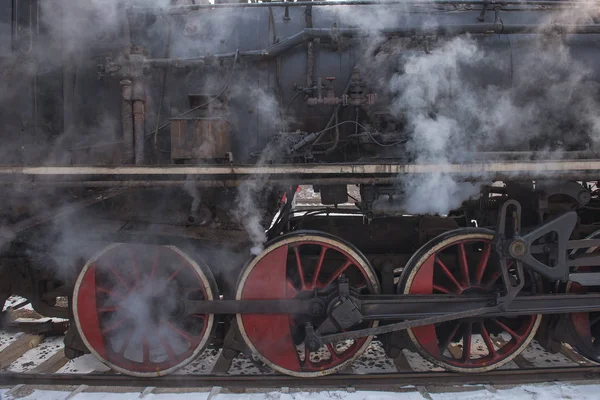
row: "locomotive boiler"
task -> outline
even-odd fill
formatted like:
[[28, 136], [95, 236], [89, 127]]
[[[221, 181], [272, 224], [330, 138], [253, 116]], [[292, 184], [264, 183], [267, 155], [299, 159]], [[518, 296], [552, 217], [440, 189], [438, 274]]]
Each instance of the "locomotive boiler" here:
[[[589, 359], [600, 360], [597, 346], [600, 278], [597, 235], [599, 162], [596, 152], [600, 135], [599, 4], [587, 1], [347, 0], [280, 2], [177, 0], [134, 1], [0, 0], [0, 120], [3, 143], [0, 152], [0, 303], [15, 293], [26, 297], [40, 314], [70, 320], [64, 352], [71, 359], [89, 352], [116, 371], [140, 377], [169, 374], [201, 356], [207, 346], [221, 347], [226, 358], [244, 351], [278, 372], [306, 378], [333, 373], [347, 367], [377, 338], [390, 356], [408, 347], [441, 367], [461, 373], [484, 372], [507, 364], [535, 339], [550, 351], [567, 342]], [[300, 206], [299, 186], [319, 193], [317, 205]]]

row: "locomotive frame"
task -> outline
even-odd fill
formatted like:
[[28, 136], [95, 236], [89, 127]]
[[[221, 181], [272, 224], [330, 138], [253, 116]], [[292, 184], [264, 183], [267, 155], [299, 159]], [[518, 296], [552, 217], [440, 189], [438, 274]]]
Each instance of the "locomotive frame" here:
[[[167, 375], [198, 356], [207, 343], [215, 341], [229, 351], [247, 350], [278, 371], [303, 378], [337, 372], [361, 354], [376, 335], [391, 355], [404, 347], [415, 348], [432, 362], [457, 372], [482, 372], [504, 365], [518, 355], [538, 333], [547, 348], [558, 342], [569, 342], [587, 357], [600, 362], [594, 314], [600, 312], [600, 256], [593, 254], [600, 245], [597, 233], [580, 240], [580, 216], [596, 198], [586, 183], [597, 180], [600, 164], [594, 152], [565, 151], [557, 161], [537, 152], [479, 152], [476, 157], [497, 161], [424, 163], [403, 160], [331, 161], [329, 149], [317, 153], [320, 163], [299, 163], [299, 150], [317, 141], [338, 117], [338, 107], [356, 108], [356, 136], [359, 125], [368, 135], [367, 143], [391, 147], [402, 140], [382, 144], [358, 122], [359, 108], [376, 104], [377, 94], [365, 91], [360, 75], [351, 67], [351, 76], [341, 95], [334, 83], [313, 85], [315, 42], [339, 46], [341, 40], [368, 37], [363, 30], [352, 28], [313, 28], [312, 7], [388, 5], [458, 6], [478, 17], [473, 23], [441, 24], [435, 27], [401, 27], [377, 32], [387, 38], [442, 36], [527, 34], [553, 36], [600, 34], [600, 24], [537, 24], [503, 23], [503, 12], [571, 9], [582, 4], [570, 1], [415, 1], [349, 0], [339, 1], [196, 4], [163, 8], [133, 7], [126, 11], [131, 15], [177, 15], [203, 9], [284, 8], [283, 19], [290, 18], [289, 8], [303, 7], [307, 13], [306, 28], [264, 47], [185, 58], [149, 58], [142, 47], [129, 42], [121, 55], [104, 59], [99, 68], [100, 77], [120, 79], [123, 145], [122, 165], [0, 165], [0, 185], [6, 190], [74, 189], [83, 200], [23, 218], [8, 226], [11, 235], [0, 252], [0, 300], [14, 292], [26, 295], [40, 313], [74, 320], [65, 342], [70, 358], [89, 351], [117, 371], [138, 376]], [[235, 252], [246, 251], [247, 238], [213, 238], [214, 231], [173, 233], [143, 228], [130, 234], [124, 228], [132, 217], [115, 212], [122, 225], [102, 236], [100, 241], [115, 242], [74, 266], [75, 280], [41, 272], [33, 237], [59, 215], [85, 212], [139, 190], [158, 188], [166, 193], [191, 186], [217, 192], [238, 188], [256, 180], [272, 184], [268, 208], [271, 213], [265, 246], [239, 269], [239, 279], [232, 285], [210, 263], [179, 247], [197, 248], [199, 242], [231, 245]], [[230, 83], [217, 95], [188, 93], [190, 109], [155, 129], [155, 133], [172, 124], [170, 164], [147, 166], [145, 79], [154, 72], [172, 69], [231, 69], [231, 75], [239, 64], [273, 61], [286, 52], [307, 44], [306, 86], [298, 87], [286, 110], [303, 93], [308, 106], [335, 108], [325, 130], [301, 132], [281, 151], [293, 161], [279, 164], [264, 158], [254, 165], [228, 148], [245, 144], [231, 133], [223, 113], [230, 99], [220, 98]], [[334, 213], [357, 214], [365, 226], [377, 219], [396, 226], [395, 234], [410, 226], [407, 215], [376, 217], [369, 207], [346, 210], [338, 208], [340, 186], [360, 185], [365, 197], [395, 192], [398, 180], [441, 174], [458, 181], [504, 181], [517, 188], [481, 200], [474, 210], [485, 215], [485, 228], [472, 226], [467, 215], [461, 223], [436, 216], [431, 227], [420, 227], [417, 245], [401, 253], [410, 257], [389, 257], [375, 267], [370, 252], [340, 234], [351, 225]], [[330, 226], [293, 215], [294, 187], [307, 183], [323, 188], [323, 203], [337, 207], [323, 211]], [[489, 353], [472, 358], [471, 341], [482, 340]], [[219, 142], [206, 158], [196, 144], [209, 139]], [[186, 223], [203, 227], [205, 216], [193, 209]], [[58, 295], [69, 297], [69, 307], [63, 309], [52, 304]], [[458, 357], [444, 353], [451, 343], [463, 349]], [[138, 328], [131, 320], [156, 331], [156, 337]], [[215, 113], [194, 118], [182, 118], [195, 111]], [[586, 217], [587, 230], [595, 226], [596, 216]], [[387, 244], [376, 256], [396, 250]], [[139, 354], [128, 353], [133, 342]], [[561, 198], [549, 207], [551, 196]], [[378, 237], [364, 240], [375, 245]], [[145, 200], [132, 203], [143, 208]], [[339, 131], [333, 147], [339, 145]]]

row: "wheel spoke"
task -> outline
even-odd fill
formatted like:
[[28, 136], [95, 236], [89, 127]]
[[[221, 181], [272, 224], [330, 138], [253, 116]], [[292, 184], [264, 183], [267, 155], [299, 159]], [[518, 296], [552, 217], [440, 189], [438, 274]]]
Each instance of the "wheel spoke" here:
[[155, 251], [155, 255], [153, 261], [152, 270], [151, 268], [150, 278], [151, 280], [155, 278], [157, 272], [159, 261], [159, 256], [160, 254], [158, 246]]
[[337, 269], [324, 286], [327, 286], [334, 282], [346, 269], [352, 265], [353, 265], [353, 261], [351, 260], [347, 260], [347, 262]]
[[105, 293], [111, 296], [112, 299], [124, 300], [126, 298], [125, 297], [118, 293], [106, 288], [100, 286], [96, 286], [96, 291], [99, 292]]
[[492, 321], [497, 325], [506, 331], [513, 339], [518, 340], [523, 337], [515, 332], [505, 324], [495, 318], [493, 318]]
[[115, 322], [111, 324], [106, 328], [102, 330], [102, 334], [106, 334], [111, 332], [117, 329], [121, 326], [122, 326], [125, 320], [124, 318], [120, 318]]
[[315, 269], [315, 270], [312, 282], [312, 286], [313, 288], [317, 286], [317, 283], [318, 279], [323, 263], [325, 255], [326, 251], [327, 253], [327, 248], [324, 246], [322, 246], [321, 251], [317, 265]]
[[169, 276], [168, 281], [172, 281], [180, 272], [186, 268], [186, 266], [181, 266], [178, 268]]
[[499, 271], [495, 271], [497, 272], [494, 272], [487, 284], [485, 288], [488, 289], [492, 288], [498, 280], [502, 275], [503, 274]]
[[453, 338], [462, 324], [463, 323], [459, 321], [454, 323], [454, 326], [447, 336], [443, 342], [439, 342], [439, 350], [441, 355], [444, 355], [443, 354], [450, 344]]
[[147, 339], [144, 335], [144, 337], [142, 341], [143, 361], [144, 363], [148, 363], [150, 360], [150, 347]]
[[177, 333], [182, 337], [188, 341], [188, 342], [192, 343], [194, 342], [192, 337], [174, 325], [167, 321], [165, 323], [169, 329], [170, 329]]
[[308, 347], [305, 343], [304, 358], [304, 365], [308, 365], [310, 362], [310, 351]]
[[463, 278], [463, 282], [464, 286], [470, 286], [470, 278], [469, 269], [464, 243], [459, 243], [458, 250], [459, 261], [461, 272]]
[[178, 358], [170, 344], [164, 338], [160, 333], [158, 333], [159, 341], [160, 339], [161, 344], [167, 353], [167, 356], [169, 360], [174, 361]]
[[490, 337], [489, 333], [485, 327], [484, 321], [479, 323], [480, 326], [481, 334], [488, 349], [489, 355], [493, 357], [496, 355], [496, 351], [492, 341]]
[[590, 321], [590, 327], [591, 327], [597, 324], [600, 320], [600, 315], [597, 316], [593, 319]]
[[465, 323], [466, 327], [465, 331], [463, 334], [463, 344], [462, 361], [468, 363], [470, 359], [471, 351], [472, 331], [472, 327], [473, 323], [471, 322], [467, 322]]
[[489, 257], [491, 252], [491, 243], [485, 243], [479, 262], [476, 268], [475, 275], [475, 283], [480, 284], [489, 261]]
[[290, 280], [286, 280], [286, 298], [293, 298], [298, 292], [298, 291], [294, 286], [294, 285]]
[[449, 270], [446, 266], [436, 254], [435, 260], [436, 262], [441, 268], [444, 273], [450, 280], [459, 290], [460, 293], [463, 289], [463, 287]]
[[327, 348], [331, 355], [331, 358], [334, 360], [338, 360], [339, 358], [338, 354], [335, 351], [335, 349], [331, 343], [327, 343]]
[[445, 294], [453, 294], [449, 290], [441, 286], [437, 285], [434, 284], [432, 287], [433, 289]]
[[121, 348], [118, 353], [123, 356], [132, 339], [136, 330], [135, 327], [133, 327], [125, 338], [121, 347]]
[[130, 286], [126, 283], [123, 277], [111, 266], [109, 267], [108, 267], [111, 272], [117, 279], [125, 288], [125, 289], [130, 290]]
[[135, 255], [135, 253], [134, 249], [129, 249], [131, 265], [131, 267], [134, 273], [135, 277], [135, 282], [134, 287], [140, 284], [141, 277], [140, 276], [140, 271], [139, 271]]
[[301, 286], [301, 290], [305, 290], [306, 289], [304, 273], [300, 256], [299, 247], [299, 245], [298, 245], [294, 247], [294, 250], [296, 261], [298, 272], [300, 279]]

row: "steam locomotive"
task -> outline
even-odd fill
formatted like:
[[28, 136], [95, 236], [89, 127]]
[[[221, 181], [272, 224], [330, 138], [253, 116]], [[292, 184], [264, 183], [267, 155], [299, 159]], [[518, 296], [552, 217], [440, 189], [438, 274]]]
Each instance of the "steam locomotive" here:
[[[73, 359], [89, 352], [117, 372], [145, 377], [166, 375], [199, 357], [207, 346], [219, 347], [226, 358], [245, 351], [278, 372], [303, 378], [331, 374], [351, 364], [377, 338], [391, 358], [408, 348], [447, 370], [465, 373], [485, 372], [509, 363], [534, 340], [553, 352], [566, 342], [592, 361], [599, 361], [600, 258], [596, 253], [600, 245], [597, 141], [600, 137], [599, 6], [596, 2], [561, 0], [353, 0], [261, 2], [187, 0], [141, 1], [0, 0], [0, 120], [3, 144], [0, 150], [0, 305], [11, 295], [25, 296], [40, 314], [72, 321], [65, 337], [65, 354]], [[303, 207], [295, 194], [300, 186], [311, 186], [319, 196], [318, 205]]]

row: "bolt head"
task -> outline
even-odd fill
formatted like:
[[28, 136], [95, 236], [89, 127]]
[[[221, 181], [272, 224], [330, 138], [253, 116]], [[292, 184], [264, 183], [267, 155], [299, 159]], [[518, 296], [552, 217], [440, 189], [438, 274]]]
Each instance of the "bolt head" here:
[[319, 316], [323, 314], [325, 309], [325, 307], [319, 302], [314, 302], [310, 304], [310, 308], [309, 308], [311, 315], [315, 316]]
[[522, 241], [516, 241], [512, 243], [511, 242], [509, 249], [509, 253], [514, 257], [520, 257], [524, 255], [526, 251], [526, 246], [524, 242]]

